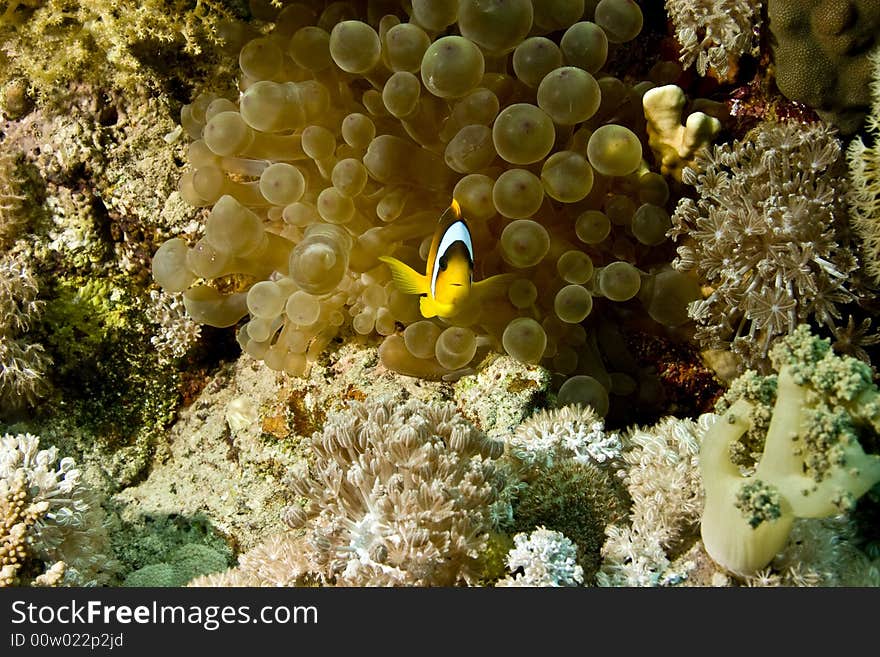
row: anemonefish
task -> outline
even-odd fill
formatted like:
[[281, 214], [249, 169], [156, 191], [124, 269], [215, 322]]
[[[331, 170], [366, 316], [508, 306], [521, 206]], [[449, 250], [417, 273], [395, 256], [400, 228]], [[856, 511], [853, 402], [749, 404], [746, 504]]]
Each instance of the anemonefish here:
[[425, 317], [453, 317], [458, 314], [473, 295], [488, 291], [491, 287], [508, 279], [508, 275], [493, 276], [477, 283], [473, 282], [474, 252], [470, 231], [462, 215], [460, 206], [454, 198], [451, 205], [441, 214], [432, 241], [427, 260], [426, 273], [422, 275], [398, 259], [388, 256], [380, 256], [379, 260], [389, 265], [395, 286], [403, 293], [421, 295], [420, 312]]

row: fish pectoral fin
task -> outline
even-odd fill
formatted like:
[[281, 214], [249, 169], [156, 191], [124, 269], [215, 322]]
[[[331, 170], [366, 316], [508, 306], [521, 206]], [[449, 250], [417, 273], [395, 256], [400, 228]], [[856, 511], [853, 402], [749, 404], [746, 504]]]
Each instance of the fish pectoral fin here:
[[441, 303], [427, 296], [423, 296], [420, 301], [420, 312], [424, 317], [429, 318], [436, 316], [443, 318], [450, 318], [456, 316], [461, 310], [461, 306], [453, 303]]
[[438, 310], [435, 303], [427, 296], [423, 296], [420, 300], [420, 311], [423, 317], [430, 318], [438, 315]]
[[397, 259], [389, 256], [380, 256], [378, 259], [388, 265], [391, 272], [394, 283], [401, 292], [407, 294], [427, 294], [428, 288], [427, 277], [419, 273], [404, 263]]
[[492, 276], [486, 279], [473, 283], [471, 287], [471, 293], [480, 297], [484, 298], [503, 295], [507, 293], [508, 286], [517, 278], [517, 275], [512, 273], [506, 273]]

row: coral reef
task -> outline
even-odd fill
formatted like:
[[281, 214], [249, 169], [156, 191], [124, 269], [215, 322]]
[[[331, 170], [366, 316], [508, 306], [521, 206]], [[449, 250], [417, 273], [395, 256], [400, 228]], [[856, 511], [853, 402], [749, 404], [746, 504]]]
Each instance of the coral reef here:
[[680, 60], [685, 67], [694, 65], [699, 75], [705, 75], [711, 70], [721, 78], [726, 78], [736, 66], [739, 57], [753, 50], [757, 44], [757, 30], [760, 24], [762, 0], [666, 0], [665, 7], [674, 26], [676, 36], [681, 46]]
[[774, 338], [792, 332], [798, 324], [810, 320], [830, 328], [835, 326], [843, 305], [854, 299], [849, 276], [858, 267], [846, 230], [846, 181], [840, 167], [841, 146], [833, 130], [822, 124], [805, 126], [790, 123], [762, 124], [745, 140], [711, 147], [697, 156], [692, 168], [685, 168], [682, 180], [697, 187], [698, 199], [682, 198], [674, 214], [671, 235], [682, 242], [674, 266], [681, 271], [695, 271], [711, 288], [707, 297], [690, 303], [689, 313], [697, 325], [696, 338], [707, 348], [731, 347], [749, 366], [760, 367]]
[[602, 548], [603, 564], [596, 577], [599, 586], [652, 586], [674, 583], [676, 576], [670, 566], [677, 555], [689, 547], [689, 541], [697, 532], [703, 505], [703, 491], [698, 464], [701, 439], [713, 416], [706, 413], [697, 421], [667, 417], [651, 427], [635, 427], [623, 435], [625, 450], [622, 457], [627, 466], [621, 474], [632, 501], [628, 524], [618, 522], [609, 524], [606, 529], [607, 538]]
[[848, 198], [853, 229], [862, 240], [863, 259], [864, 267], [876, 283], [880, 284], [880, 144], [880, 83], [880, 49], [875, 49], [871, 56], [873, 68], [873, 77], [871, 85], [872, 99], [871, 112], [867, 115], [866, 130], [874, 144], [866, 144], [861, 136], [856, 136], [850, 143], [847, 150], [847, 159], [851, 184]]
[[779, 89], [786, 97], [806, 104], [815, 109], [818, 115], [847, 135], [855, 133], [861, 125], [870, 102], [871, 66], [868, 55], [877, 43], [877, 35], [880, 24], [880, 4], [875, 0], [767, 0], [768, 27], [776, 41], [773, 50], [776, 80]]
[[[879, 586], [878, 493], [876, 412], [877, 274], [876, 111], [849, 148], [849, 182], [839, 154], [867, 107], [867, 72], [876, 76], [876, 0], [666, 0], [492, 0], [198, 0], [0, 0], [0, 436], [0, 583], [5, 585], [252, 586]], [[389, 270], [389, 257], [425, 273], [438, 218], [456, 200], [467, 225], [467, 259], [433, 259], [461, 275], [465, 301], [439, 317]], [[775, 458], [792, 421], [801, 432], [798, 459]], [[759, 559], [745, 554], [768, 533]], [[775, 84], [817, 108], [783, 98]], [[808, 338], [803, 321], [831, 343]], [[782, 460], [795, 470], [777, 483]]]
[[576, 564], [576, 546], [569, 539], [559, 532], [540, 527], [529, 534], [520, 533], [513, 537], [515, 545], [507, 555], [507, 565], [514, 574], [499, 581], [496, 586], [539, 587], [576, 586], [583, 583], [583, 572], [581, 567]]
[[[880, 456], [865, 453], [858, 438], [876, 436], [880, 429], [880, 402], [869, 366], [855, 358], [834, 356], [827, 341], [816, 338], [804, 324], [774, 345], [771, 357], [775, 370], [775, 401], [767, 424], [768, 408], [755, 405], [744, 397], [732, 403], [706, 432], [701, 449], [700, 464], [707, 498], [700, 529], [707, 552], [724, 567], [738, 575], [751, 575], [767, 565], [786, 543], [795, 518], [817, 518], [831, 516], [853, 509], [855, 501], [880, 481]], [[766, 425], [763, 448], [755, 466], [746, 477], [730, 459], [729, 447], [758, 423]]]
[[39, 449], [39, 438], [29, 434], [7, 435], [0, 437], [0, 478], [4, 513], [0, 576], [5, 584], [33, 581], [38, 584], [57, 583], [80, 586], [107, 583], [114, 573], [115, 565], [104, 526], [104, 515], [97, 496], [89, 485], [82, 480], [82, 473], [71, 458], [59, 459], [56, 448]]
[[46, 386], [46, 370], [51, 361], [42, 345], [31, 341], [28, 337], [28, 330], [36, 320], [41, 310], [42, 303], [37, 299], [38, 287], [36, 278], [22, 254], [0, 253], [0, 418], [4, 418], [28, 403], [33, 403]]
[[329, 414], [322, 433], [315, 432], [310, 444], [315, 457], [308, 474], [295, 475], [290, 486], [308, 501], [306, 506], [291, 505], [285, 515], [290, 527], [308, 529], [313, 560], [325, 581], [338, 585], [453, 585], [460, 582], [475, 582], [475, 563], [487, 542], [489, 529], [509, 516], [509, 503], [504, 496], [505, 474], [493, 461], [504, 451], [501, 443], [490, 441], [447, 405], [429, 405], [411, 400], [403, 404], [389, 399], [369, 399], [364, 402], [350, 402], [347, 411]]

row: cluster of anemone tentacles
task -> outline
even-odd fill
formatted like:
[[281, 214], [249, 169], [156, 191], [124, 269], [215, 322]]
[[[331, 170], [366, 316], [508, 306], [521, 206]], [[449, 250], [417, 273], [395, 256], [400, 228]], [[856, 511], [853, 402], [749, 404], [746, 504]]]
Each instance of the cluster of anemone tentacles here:
[[[596, 329], [619, 324], [616, 312], [633, 309], [671, 327], [686, 322], [685, 304], [699, 293], [693, 280], [665, 266], [661, 248], [670, 225], [668, 184], [646, 163], [641, 145], [647, 141], [640, 96], [655, 83], [630, 84], [605, 72], [610, 52], [639, 35], [643, 21], [640, 7], [630, 0], [553, 2], [554, 10], [528, 0], [486, 4], [469, 0], [375, 5], [359, 16], [354, 5], [333, 3], [320, 13], [304, 3], [289, 4], [276, 17], [273, 30], [244, 44], [239, 59], [241, 74], [236, 99], [205, 92], [182, 110], [182, 125], [193, 140], [179, 191], [187, 202], [211, 209], [203, 232], [166, 241], [154, 257], [154, 277], [169, 292], [182, 292], [187, 311], [199, 322], [221, 327], [239, 324], [238, 339], [245, 352], [278, 370], [301, 375], [341, 331], [382, 336], [382, 364], [400, 373], [432, 379], [453, 379], [472, 370], [489, 350], [505, 352], [523, 362], [545, 365], [557, 374], [565, 397], [607, 410], [610, 394], [637, 400], [648, 376], [616, 342], [618, 333]], [[437, 217], [456, 198], [469, 225], [475, 247], [475, 280], [506, 272], [505, 286], [452, 317], [425, 319], [419, 313], [418, 296], [398, 291], [379, 256], [392, 255], [422, 272]]]

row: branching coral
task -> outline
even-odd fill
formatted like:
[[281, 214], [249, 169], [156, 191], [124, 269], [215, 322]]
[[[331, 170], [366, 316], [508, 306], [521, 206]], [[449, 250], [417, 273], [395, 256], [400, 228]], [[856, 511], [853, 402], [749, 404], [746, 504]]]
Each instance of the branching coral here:
[[719, 120], [699, 111], [689, 114], [682, 125], [683, 112], [686, 99], [683, 89], [675, 85], [665, 85], [647, 91], [643, 97], [643, 101], [650, 146], [661, 166], [661, 173], [672, 176], [680, 180], [682, 169], [693, 161], [696, 153], [708, 145], [722, 128]]
[[715, 70], [720, 77], [725, 77], [741, 55], [748, 52], [756, 46], [762, 4], [761, 0], [666, 0], [666, 9], [675, 27], [676, 36], [681, 46], [680, 60], [685, 67], [695, 64], [699, 75], [706, 75], [710, 68]]
[[734, 573], [750, 576], [768, 564], [785, 545], [795, 518], [822, 518], [851, 510], [856, 500], [880, 480], [880, 456], [864, 453], [859, 436], [876, 436], [880, 429], [880, 397], [869, 366], [855, 358], [834, 356], [828, 341], [816, 338], [806, 325], [799, 326], [793, 334], [775, 343], [770, 356], [777, 373], [775, 400], [757, 464], [745, 475], [731, 460], [729, 448], [751, 430], [766, 423], [767, 410], [744, 396], [732, 404], [706, 432], [699, 459], [706, 492], [701, 531], [706, 550], [716, 561]]
[[29, 434], [7, 435], [0, 438], [0, 485], [4, 494], [0, 500], [5, 499], [5, 526], [3, 575], [4, 579], [16, 577], [20, 580], [58, 580], [63, 572], [64, 583], [79, 586], [107, 582], [115, 568], [103, 522], [103, 512], [94, 492], [82, 479], [82, 474], [71, 458], [58, 459], [57, 451], [54, 447], [40, 451], [38, 437]]
[[16, 583], [18, 572], [28, 557], [27, 535], [34, 524], [48, 510], [48, 505], [45, 501], [28, 504], [28, 496], [24, 472], [17, 472], [14, 476], [0, 479], [0, 586], [11, 586]]
[[0, 254], [0, 415], [18, 408], [25, 403], [32, 403], [45, 388], [45, 373], [50, 361], [42, 346], [28, 341], [26, 333], [39, 314], [42, 304], [37, 298], [38, 289], [36, 279], [22, 255]]
[[495, 521], [509, 517], [509, 503], [503, 493], [506, 481], [504, 471], [494, 461], [502, 452], [502, 443], [490, 441], [446, 404], [428, 404], [412, 400], [402, 404], [386, 399], [369, 399], [364, 402], [350, 402], [348, 409], [328, 415], [323, 432], [313, 434], [311, 445], [315, 458], [308, 474], [293, 478], [292, 489], [309, 501], [306, 507], [292, 506], [286, 517], [292, 527], [306, 527], [310, 533], [311, 559], [326, 582], [341, 585], [451, 585], [476, 581], [476, 563]]
[[695, 270], [712, 289], [707, 298], [692, 302], [688, 311], [698, 324], [697, 337], [706, 348], [721, 348], [730, 343], [749, 365], [761, 364], [774, 337], [792, 332], [799, 323], [812, 319], [831, 328], [840, 316], [839, 306], [853, 299], [847, 278], [857, 265], [846, 238], [845, 180], [838, 171], [841, 148], [833, 130], [820, 123], [807, 126], [790, 123], [764, 124], [745, 140], [713, 147], [697, 157], [693, 168], [686, 168], [682, 180], [697, 187], [698, 200], [681, 199], [674, 215], [671, 235], [682, 240], [674, 266], [682, 271]]

